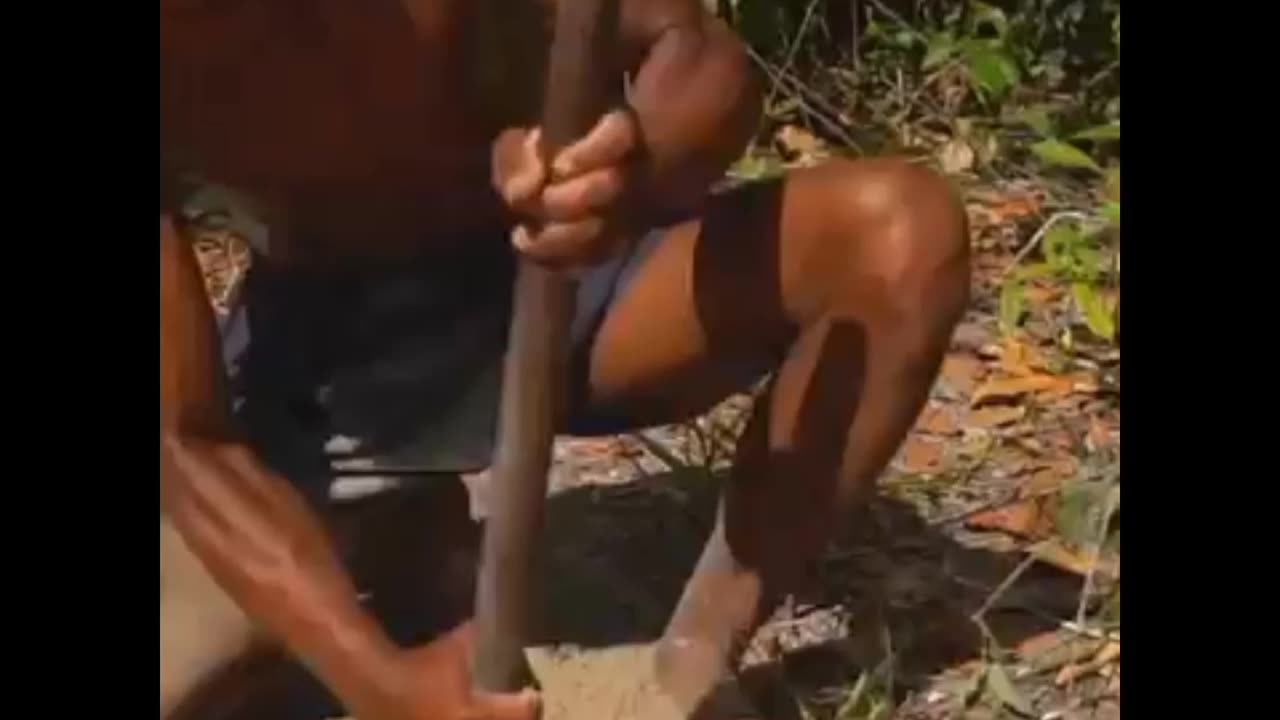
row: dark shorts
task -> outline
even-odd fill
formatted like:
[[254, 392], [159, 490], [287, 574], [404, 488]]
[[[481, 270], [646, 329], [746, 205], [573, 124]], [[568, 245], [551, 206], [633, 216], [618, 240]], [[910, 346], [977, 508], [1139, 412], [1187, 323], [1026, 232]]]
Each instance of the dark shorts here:
[[[349, 268], [338, 271], [281, 271], [256, 261], [220, 327], [237, 420], [264, 460], [316, 501], [336, 497], [334, 483], [347, 475], [347, 488], [381, 488], [429, 472], [465, 472], [486, 468], [493, 448], [515, 262], [505, 237], [479, 238], [451, 256]], [[623, 257], [589, 271], [582, 279], [572, 331], [573, 401], [566, 433], [587, 435], [621, 433], [627, 426], [625, 419], [592, 415], [584, 406], [587, 360], [595, 334], [616, 297], [664, 234], [654, 230]]]

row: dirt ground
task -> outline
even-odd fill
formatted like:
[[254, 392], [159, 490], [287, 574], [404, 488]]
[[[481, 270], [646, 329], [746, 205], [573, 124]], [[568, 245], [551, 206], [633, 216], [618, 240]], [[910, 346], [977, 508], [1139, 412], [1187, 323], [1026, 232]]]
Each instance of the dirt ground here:
[[683, 720], [684, 716], [664, 695], [653, 676], [653, 646], [648, 644], [616, 646], [586, 651], [569, 651], [551, 648], [533, 648], [528, 653], [531, 666], [543, 692], [543, 720]]
[[[1016, 335], [1004, 335], [997, 326], [999, 280], [1025, 238], [1043, 223], [1035, 188], [1013, 182], [968, 193], [974, 240], [974, 302], [959, 328], [927, 407], [883, 479], [878, 499], [850, 523], [822, 560], [812, 596], [790, 598], [757, 633], [739, 662], [740, 682], [766, 717], [799, 720], [974, 719], [1016, 716], [1058, 720], [1119, 718], [1119, 349], [1066, 333], [1079, 324], [1065, 313], [1060, 290], [1032, 286], [1027, 297], [1042, 310]], [[698, 421], [615, 438], [558, 442], [544, 546], [537, 656], [548, 692], [548, 720], [666, 717], [639, 715], [631, 689], [645, 686], [648, 645], [661, 631], [708, 532], [736, 433], [751, 402], [746, 396], [731, 399]], [[207, 235], [199, 245], [215, 305], [222, 303], [244, 268], [221, 236]], [[1095, 543], [1099, 497], [1114, 498]]]

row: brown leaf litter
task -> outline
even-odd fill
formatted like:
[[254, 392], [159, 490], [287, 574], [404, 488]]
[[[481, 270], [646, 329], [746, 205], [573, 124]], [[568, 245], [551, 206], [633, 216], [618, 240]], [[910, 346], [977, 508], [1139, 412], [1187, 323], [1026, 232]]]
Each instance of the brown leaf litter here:
[[990, 530], [1004, 532], [1026, 539], [1038, 539], [1046, 537], [1053, 532], [1053, 498], [1047, 495], [1017, 501], [1006, 506], [979, 513], [968, 518], [965, 524], [972, 529]]
[[1119, 641], [1107, 641], [1096, 653], [1093, 657], [1082, 663], [1065, 665], [1059, 672], [1055, 678], [1055, 684], [1060, 687], [1065, 686], [1093, 673], [1099, 673], [1113, 666], [1121, 658], [1121, 649]]
[[945, 455], [946, 443], [919, 435], [912, 435], [907, 439], [902, 448], [897, 466], [902, 472], [910, 474], [922, 474], [939, 473], [946, 468]]

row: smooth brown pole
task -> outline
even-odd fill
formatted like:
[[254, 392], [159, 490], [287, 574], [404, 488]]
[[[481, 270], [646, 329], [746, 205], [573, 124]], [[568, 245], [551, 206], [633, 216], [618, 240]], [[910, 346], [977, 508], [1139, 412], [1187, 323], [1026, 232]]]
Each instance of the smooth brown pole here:
[[[481, 690], [512, 693], [524, 686], [528, 677], [523, 652], [527, 642], [533, 588], [553, 438], [565, 404], [570, 324], [574, 313], [577, 284], [570, 276], [549, 271], [522, 260], [518, 269], [509, 339], [504, 363], [503, 386], [489, 504], [476, 591], [474, 681]], [[542, 126], [545, 158], [586, 134], [606, 110], [622, 79], [614, 62], [618, 21], [617, 0], [558, 0], [549, 64]]]

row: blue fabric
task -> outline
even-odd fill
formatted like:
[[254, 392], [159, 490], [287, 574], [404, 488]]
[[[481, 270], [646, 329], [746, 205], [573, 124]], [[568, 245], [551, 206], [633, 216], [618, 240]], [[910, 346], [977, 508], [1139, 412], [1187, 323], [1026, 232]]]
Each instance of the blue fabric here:
[[[346, 463], [366, 468], [393, 467], [445, 473], [476, 470], [487, 466], [492, 453], [515, 262], [504, 237], [481, 239], [450, 255], [407, 262], [364, 265], [339, 271], [279, 270], [257, 259], [229, 316], [221, 322], [225, 364], [231, 377], [237, 418], [262, 458], [316, 499], [325, 495], [337, 468]], [[662, 231], [652, 231], [624, 256], [589, 271], [581, 279], [576, 313], [571, 330], [574, 397], [582, 399], [591, 344], [614, 299], [662, 237]], [[593, 416], [577, 401], [564, 432], [589, 435], [618, 433], [627, 428], [626, 418]]]

